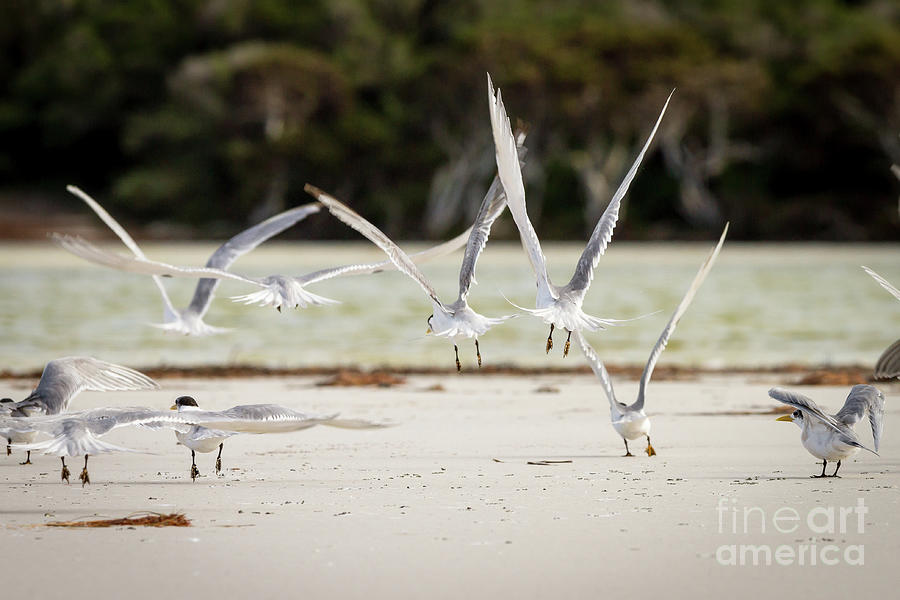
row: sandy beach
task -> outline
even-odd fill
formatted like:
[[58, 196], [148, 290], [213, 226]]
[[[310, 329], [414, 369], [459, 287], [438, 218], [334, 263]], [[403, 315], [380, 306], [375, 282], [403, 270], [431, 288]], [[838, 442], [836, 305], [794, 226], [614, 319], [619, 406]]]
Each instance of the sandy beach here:
[[[193, 484], [189, 478], [190, 454], [168, 431], [118, 430], [105, 439], [154, 454], [109, 454], [90, 459], [91, 486], [60, 484], [58, 458], [36, 455], [33, 466], [19, 466], [20, 452], [0, 461], [6, 596], [27, 598], [212, 596], [270, 598], [297, 596], [316, 598], [584, 598], [616, 596], [657, 597], [698, 595], [749, 598], [776, 591], [780, 597], [816, 590], [820, 598], [891, 596], [893, 559], [900, 550], [900, 453], [893, 434], [900, 429], [900, 412], [893, 401], [899, 385], [880, 384], [887, 397], [882, 455], [863, 453], [843, 465], [840, 479], [811, 479], [821, 468], [801, 446], [798, 427], [776, 422], [768, 387], [793, 383], [790, 375], [723, 375], [652, 383], [647, 406], [653, 420], [652, 440], [659, 456], [623, 458], [622, 442], [609, 424], [608, 405], [592, 375], [487, 376], [413, 375], [395, 387], [318, 387], [324, 377], [280, 377], [227, 379], [165, 378], [160, 391], [111, 394], [83, 393], [72, 409], [118, 404], [168, 407], [175, 395], [192, 394], [204, 408], [223, 408], [240, 403], [277, 402], [298, 409], [396, 421], [398, 426], [369, 432], [319, 428], [293, 434], [235, 437], [225, 443], [222, 476], [213, 474], [214, 454], [197, 455], [202, 476]], [[114, 518], [144, 511], [184, 513], [192, 522], [191, 528], [117, 528], [80, 530], [44, 527], [47, 522], [97, 517]], [[833, 412], [843, 403], [848, 386], [793, 386]], [[5, 393], [27, 392], [33, 381], [0, 380]], [[621, 399], [634, 398], [636, 381], [616, 379]], [[864, 443], [872, 440], [866, 422], [856, 427]], [[75, 476], [82, 461], [68, 461]]]

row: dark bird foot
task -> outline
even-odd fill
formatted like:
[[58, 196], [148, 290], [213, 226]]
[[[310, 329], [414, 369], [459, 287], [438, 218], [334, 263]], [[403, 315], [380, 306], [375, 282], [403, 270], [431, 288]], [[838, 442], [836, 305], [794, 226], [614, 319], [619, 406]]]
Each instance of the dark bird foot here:
[[217, 458], [216, 461], [215, 465], [215, 469], [216, 475], [220, 473], [222, 469], [221, 458]]
[[64, 480], [67, 484], [71, 482], [69, 480], [70, 478], [70, 472], [67, 466], [63, 465], [61, 473], [61, 480]]
[[649, 442], [648, 441], [648, 445], [645, 450], [648, 456], [653, 456], [657, 455], [655, 450]]
[[25, 465], [29, 465], [33, 464], [30, 460], [30, 458], [23, 462], [20, 462], [19, 464], [24, 466]]
[[564, 352], [562, 356], [567, 357], [570, 348], [571, 330], [568, 334], [564, 347]]
[[11, 455], [11, 446], [8, 444], [6, 448], [7, 452], [7, 456]]
[[633, 457], [634, 455], [632, 453], [628, 452], [622, 457]]
[[80, 474], [79, 478], [82, 483], [83, 488], [85, 484], [89, 484], [90, 480], [87, 468], [84, 468]]
[[195, 480], [199, 475], [200, 477], [200, 473], [196, 465], [192, 465], [191, 469], [190, 474], [192, 481], [196, 481]]
[[553, 347], [553, 343], [552, 338], [548, 337], [545, 348], [545, 353], [548, 354]]

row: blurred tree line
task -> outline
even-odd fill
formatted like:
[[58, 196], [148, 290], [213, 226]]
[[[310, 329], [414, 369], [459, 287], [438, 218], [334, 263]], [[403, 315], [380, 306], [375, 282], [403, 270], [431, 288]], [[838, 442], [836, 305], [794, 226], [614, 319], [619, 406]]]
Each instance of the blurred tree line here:
[[[620, 236], [634, 238], [707, 237], [728, 218], [738, 239], [897, 239], [899, 186], [889, 169], [900, 157], [900, 5], [894, 1], [778, 0], [305, 0], [4, 0], [0, 9], [0, 191], [5, 197], [38, 192], [64, 199], [63, 184], [76, 183], [94, 194], [126, 222], [175, 221], [209, 231], [242, 225], [310, 199], [301, 190], [307, 180], [341, 197], [393, 235], [409, 239], [445, 236], [471, 219], [494, 169], [484, 72], [502, 88], [509, 112], [531, 124], [526, 179], [530, 211], [542, 238], [583, 239], [605, 207], [672, 87], [678, 88], [654, 147], [626, 200]], [[356, 237], [338, 222], [324, 222], [311, 236]]]

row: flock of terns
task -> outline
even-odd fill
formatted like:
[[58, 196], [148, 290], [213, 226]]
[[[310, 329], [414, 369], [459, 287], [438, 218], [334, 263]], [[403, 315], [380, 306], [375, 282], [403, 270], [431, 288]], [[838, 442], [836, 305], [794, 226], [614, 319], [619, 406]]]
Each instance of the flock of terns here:
[[[728, 224], [698, 271], [652, 349], [642, 374], [637, 399], [629, 405], [617, 401], [609, 374], [582, 331], [599, 331], [622, 321], [585, 314], [582, 306], [597, 264], [611, 240], [621, 204], [665, 114], [672, 94], [667, 98], [646, 141], [594, 229], [569, 281], [560, 287], [551, 282], [539, 239], [527, 215], [521, 167], [526, 156], [525, 130], [513, 130], [500, 94], [488, 77], [489, 109], [498, 171], [470, 228], [455, 238], [417, 254], [408, 255], [384, 233], [346, 205], [310, 184], [305, 188], [317, 201], [280, 213], [236, 235], [217, 249], [203, 268], [173, 265], [149, 260], [125, 229], [92, 198], [74, 186], [67, 188], [87, 204], [121, 240], [132, 255], [128, 256], [104, 250], [78, 237], [52, 234], [53, 243], [78, 256], [99, 265], [152, 276], [162, 297], [164, 320], [157, 326], [167, 331], [199, 336], [219, 334], [227, 330], [203, 322], [220, 280], [230, 279], [255, 287], [256, 291], [231, 299], [263, 306], [303, 308], [337, 302], [307, 290], [310, 285], [330, 278], [396, 269], [413, 279], [428, 297], [433, 312], [427, 319], [427, 333], [452, 341], [457, 371], [461, 370], [459, 342], [473, 338], [478, 367], [483, 362], [478, 338], [514, 315], [487, 317], [478, 313], [468, 303], [477, 261], [488, 241], [492, 225], [508, 205], [535, 276], [537, 290], [534, 308], [516, 307], [550, 325], [544, 352], [552, 351], [554, 330], [566, 331], [563, 355], [568, 355], [573, 337], [602, 385], [609, 402], [612, 425], [624, 441], [626, 456], [631, 456], [628, 440], [646, 439], [647, 456], [657, 454], [650, 442], [650, 420], [644, 409], [647, 388], [655, 366], [679, 322], [716, 261], [728, 231]], [[177, 440], [192, 451], [191, 479], [197, 478], [196, 452], [218, 452], [215, 472], [221, 471], [221, 455], [225, 439], [239, 433], [270, 433], [296, 431], [318, 425], [355, 429], [380, 428], [391, 423], [306, 414], [273, 404], [240, 405], [224, 411], [205, 411], [189, 396], [178, 397], [169, 412], [140, 407], [102, 408], [78, 412], [66, 412], [71, 400], [82, 391], [117, 391], [157, 389], [155, 381], [133, 369], [87, 357], [69, 357], [49, 361], [35, 390], [24, 401], [0, 400], [0, 436], [7, 438], [7, 454], [15, 448], [28, 452], [24, 464], [29, 464], [32, 450], [61, 457], [63, 481], [70, 481], [66, 457], [84, 457], [81, 485], [91, 482], [87, 467], [89, 455], [129, 449], [103, 441], [102, 436], [123, 425], [174, 430]], [[261, 278], [240, 275], [228, 269], [237, 258], [323, 207], [385, 251], [387, 261], [345, 265], [296, 276], [276, 274]], [[877, 453], [883, 428], [884, 394], [872, 385], [854, 385], [842, 409], [831, 417], [806, 396], [778, 388], [768, 391], [772, 398], [796, 409], [777, 420], [795, 422], [802, 430], [801, 440], [805, 448], [823, 462], [822, 478], [829, 461], [836, 462], [835, 477], [843, 461], [862, 449]], [[453, 302], [442, 301], [417, 264], [464, 246], [458, 295]], [[160, 277], [199, 278], [191, 303], [181, 311], [173, 306]], [[900, 340], [885, 351], [875, 369], [879, 377], [900, 377]], [[867, 416], [873, 431], [874, 450], [862, 444], [852, 427]], [[867, 267], [863, 268], [900, 301], [900, 291]]]

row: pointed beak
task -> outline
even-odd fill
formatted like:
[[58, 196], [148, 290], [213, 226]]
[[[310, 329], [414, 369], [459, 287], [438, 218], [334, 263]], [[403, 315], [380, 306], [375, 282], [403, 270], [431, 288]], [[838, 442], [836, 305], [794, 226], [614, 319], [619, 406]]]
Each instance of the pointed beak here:
[[177, 410], [177, 405], [173, 404], [170, 408], [170, 410]]
[[433, 333], [433, 330], [430, 325], [429, 325], [426, 330], [425, 334], [428, 335]]
[[784, 415], [782, 416], [777, 418], [776, 421], [791, 422], [793, 422], [793, 417], [790, 415]]

